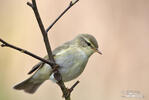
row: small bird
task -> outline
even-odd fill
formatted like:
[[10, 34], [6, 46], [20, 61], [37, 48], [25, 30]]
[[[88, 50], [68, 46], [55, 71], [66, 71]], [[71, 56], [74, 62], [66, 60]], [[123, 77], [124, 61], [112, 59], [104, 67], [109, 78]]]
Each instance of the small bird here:
[[[58, 47], [52, 52], [55, 60], [56, 64], [60, 65], [59, 66], [58, 70], [62, 76], [62, 80], [65, 82], [70, 81], [78, 77], [83, 71], [91, 55], [96, 52], [100, 54], [102, 54], [98, 49], [98, 44], [96, 40], [92, 35], [88, 34], [80, 34], [72, 40], [67, 42], [62, 45]], [[54, 77], [54, 73], [53, 75], [51, 66], [43, 62], [40, 62], [36, 65], [35, 65], [29, 73], [30, 74], [37, 70], [31, 77], [22, 82], [15, 86], [14, 85], [14, 89], [20, 90], [24, 90], [25, 92], [33, 94], [43, 82], [50, 79], [51, 80], [55, 82], [56, 82], [56, 79]], [[48, 56], [44, 56], [46, 57], [44, 58], [48, 60]]]

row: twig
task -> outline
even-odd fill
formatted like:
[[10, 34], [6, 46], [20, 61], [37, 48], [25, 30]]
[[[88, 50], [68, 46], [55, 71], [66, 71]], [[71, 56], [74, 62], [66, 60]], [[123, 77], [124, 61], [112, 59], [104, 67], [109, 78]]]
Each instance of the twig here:
[[46, 30], [47, 33], [55, 24], [67, 11], [75, 4], [80, 0], [75, 0], [74, 2], [70, 1], [70, 3], [68, 7], [56, 18], [53, 22]]
[[37, 8], [36, 1], [34, 0], [32, 0], [32, 3], [28, 2], [27, 1], [27, 5], [31, 7], [33, 10], [36, 18], [42, 34], [43, 35], [43, 39], [45, 44], [48, 55], [50, 61], [54, 62], [54, 59], [52, 55], [52, 51], [51, 48], [47, 34], [47, 32], [45, 30], [43, 23], [41, 19]]
[[76, 86], [77, 86], [80, 81], [78, 81], [69, 89], [70, 93], [71, 93]]
[[9, 47], [19, 51], [22, 53], [24, 53], [30, 56], [32, 56], [32, 57], [37, 59], [48, 64], [52, 66], [56, 64], [55, 63], [44, 59], [28, 51], [15, 46], [10, 44], [5, 41], [1, 39], [0, 40], [1, 44], [2, 42], [1, 47]]
[[62, 82], [62, 78], [60, 74], [60, 73], [55, 72], [54, 76], [55, 78], [58, 82], [57, 83], [61, 89], [63, 93], [63, 97], [67, 100], [70, 100], [70, 97], [71, 93], [76, 86], [78, 85], [79, 81], [75, 82], [74, 86], [73, 84], [72, 87], [70, 89], [66, 88], [66, 87], [63, 81]]

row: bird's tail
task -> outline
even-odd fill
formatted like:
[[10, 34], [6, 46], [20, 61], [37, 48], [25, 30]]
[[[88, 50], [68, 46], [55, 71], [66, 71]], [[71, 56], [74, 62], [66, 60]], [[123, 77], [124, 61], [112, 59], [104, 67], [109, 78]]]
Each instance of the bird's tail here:
[[39, 87], [44, 81], [36, 81], [31, 78], [33, 77], [31, 77], [26, 80], [14, 86], [14, 89], [19, 90], [24, 90], [25, 92], [33, 94]]

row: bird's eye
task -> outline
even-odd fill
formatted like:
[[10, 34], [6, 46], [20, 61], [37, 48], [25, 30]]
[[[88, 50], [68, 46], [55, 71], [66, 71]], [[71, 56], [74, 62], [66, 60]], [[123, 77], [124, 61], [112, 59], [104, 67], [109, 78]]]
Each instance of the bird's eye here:
[[88, 46], [90, 46], [92, 45], [88, 42], [86, 42]]

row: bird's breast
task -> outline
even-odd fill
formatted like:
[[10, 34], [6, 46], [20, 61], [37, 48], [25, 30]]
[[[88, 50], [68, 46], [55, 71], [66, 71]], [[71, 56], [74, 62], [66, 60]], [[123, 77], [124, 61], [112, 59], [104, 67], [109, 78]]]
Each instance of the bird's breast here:
[[60, 66], [59, 70], [62, 75], [63, 81], [66, 82], [64, 81], [69, 81], [74, 79], [80, 75], [83, 71], [85, 67], [88, 60], [88, 57], [84, 51], [80, 48], [70, 48], [64, 51], [62, 51], [57, 54], [56, 53], [55, 60], [58, 65], [60, 65]]

